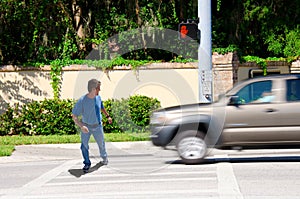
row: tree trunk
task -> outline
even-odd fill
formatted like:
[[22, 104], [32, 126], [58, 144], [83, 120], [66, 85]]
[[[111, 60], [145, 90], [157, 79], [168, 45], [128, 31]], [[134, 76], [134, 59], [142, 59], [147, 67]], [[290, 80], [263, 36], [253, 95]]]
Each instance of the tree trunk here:
[[135, 11], [136, 14], [138, 27], [141, 27], [142, 23], [142, 21], [139, 14], [140, 11], [139, 2], [138, 0], [135, 0], [135, 8], [136, 6]]
[[[74, 27], [78, 37], [81, 39], [83, 39], [85, 35], [84, 35], [82, 19], [82, 8], [81, 6], [77, 4], [76, 0], [73, 0], [72, 7], [73, 14], [74, 18], [74, 23], [75, 21], [74, 26], [76, 27]], [[83, 43], [82, 43], [79, 45], [80, 49], [84, 49], [85, 47]]]

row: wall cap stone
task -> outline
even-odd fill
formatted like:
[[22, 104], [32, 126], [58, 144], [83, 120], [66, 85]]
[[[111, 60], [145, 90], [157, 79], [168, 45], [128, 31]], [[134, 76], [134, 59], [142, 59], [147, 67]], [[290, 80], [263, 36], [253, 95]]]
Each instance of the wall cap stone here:
[[[219, 54], [214, 51], [212, 58], [212, 68], [231, 68], [234, 66], [235, 68], [240, 67], [251, 67], [258, 68], [261, 67], [257, 65], [256, 62], [251, 62], [239, 63], [238, 59], [235, 58], [236, 54], [235, 53]], [[137, 70], [165, 69], [198, 69], [198, 62], [179, 63], [167, 62], [163, 62], [161, 63], [150, 63], [143, 66], [138, 67]], [[46, 65], [42, 67], [25, 67], [13, 65], [4, 65], [0, 67], [0, 72], [7, 72], [30, 71], [51, 71], [51, 65]], [[102, 68], [92, 67], [85, 65], [74, 64], [72, 65], [66, 66], [62, 68], [62, 71], [80, 71], [101, 70], [107, 70]], [[270, 68], [280, 66], [288, 66], [292, 69], [293, 68], [300, 68], [300, 60], [296, 60], [295, 62], [289, 63], [285, 61], [267, 61], [267, 67]], [[106, 69], [110, 71], [113, 70], [134, 70], [130, 65], [128, 66], [123, 65], [121, 66], [116, 66], [111, 69]]]

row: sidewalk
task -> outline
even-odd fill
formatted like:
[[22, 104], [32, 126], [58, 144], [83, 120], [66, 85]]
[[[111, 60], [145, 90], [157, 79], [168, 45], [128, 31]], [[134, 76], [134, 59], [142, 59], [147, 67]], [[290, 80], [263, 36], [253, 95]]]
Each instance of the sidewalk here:
[[[76, 159], [81, 160], [82, 158], [80, 147], [80, 142], [75, 144], [51, 144], [29, 145], [24, 145], [16, 146], [15, 150], [11, 156], [4, 157], [0, 157], [0, 164], [10, 163], [31, 162], [39, 161], [72, 160]], [[134, 142], [106, 142], [106, 146], [107, 152], [109, 157], [123, 157], [135, 155], [145, 155], [164, 156], [168, 156], [171, 154], [176, 156], [177, 152], [168, 150], [164, 150], [160, 147], [156, 147], [149, 141], [138, 141]], [[276, 150], [272, 149], [244, 150], [240, 151], [234, 150], [226, 150], [210, 149], [210, 155], [207, 157], [214, 158], [227, 158], [254, 157], [279, 157], [277, 156], [283, 157], [288, 156], [299, 157], [300, 149], [278, 149]], [[90, 157], [95, 158], [100, 160], [98, 147], [96, 143], [90, 143]]]
[[[0, 157], [0, 164], [4, 163], [23, 162], [33, 161], [54, 160], [60, 160], [81, 159], [80, 143], [73, 144], [51, 144], [29, 145], [24, 145], [16, 146], [15, 150], [11, 156]], [[136, 142], [107, 142], [106, 145], [107, 152], [109, 156], [120, 156], [129, 155], [133, 153], [137, 155], [137, 151], [141, 154], [152, 154], [158, 152], [162, 148], [153, 146], [151, 142], [147, 141], [138, 141]], [[99, 157], [99, 152], [96, 143], [90, 143], [90, 156]]]

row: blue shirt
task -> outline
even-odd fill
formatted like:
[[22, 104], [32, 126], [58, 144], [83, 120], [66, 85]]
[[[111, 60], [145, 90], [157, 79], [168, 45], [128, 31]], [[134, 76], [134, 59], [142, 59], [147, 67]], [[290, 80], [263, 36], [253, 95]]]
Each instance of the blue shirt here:
[[101, 122], [102, 118], [101, 114], [98, 115], [100, 116], [97, 116], [96, 111], [96, 104], [100, 114], [100, 109], [104, 109], [103, 103], [100, 96], [96, 96], [95, 98], [90, 98], [86, 95], [84, 95], [77, 101], [71, 113], [77, 116], [82, 116], [82, 122], [88, 124], [97, 124]]

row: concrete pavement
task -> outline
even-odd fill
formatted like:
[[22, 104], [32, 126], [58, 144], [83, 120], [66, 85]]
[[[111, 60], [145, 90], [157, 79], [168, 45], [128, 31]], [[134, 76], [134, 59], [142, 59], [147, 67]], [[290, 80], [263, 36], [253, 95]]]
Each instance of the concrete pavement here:
[[[74, 144], [50, 144], [28, 145], [20, 145], [15, 147], [15, 150], [11, 156], [0, 157], [0, 164], [3, 163], [24, 162], [31, 161], [56, 160], [82, 159], [80, 147], [80, 143], [76, 143]], [[108, 156], [124, 156], [129, 155], [133, 153], [136, 155], [138, 150], [142, 154], [149, 154], [158, 153], [162, 148], [153, 146], [151, 142], [147, 141], [138, 141], [136, 142], [106, 142], [106, 147]], [[99, 152], [96, 143], [90, 143], [90, 156], [99, 157]]]
[[[35, 161], [68, 160], [72, 160], [76, 159], [81, 160], [82, 158], [80, 147], [80, 143], [73, 144], [51, 144], [29, 145], [20, 145], [15, 147], [15, 150], [11, 156], [4, 157], [0, 157], [0, 164], [4, 163], [25, 162]], [[109, 157], [123, 157], [135, 155], [148, 155], [163, 156], [172, 154], [173, 156], [178, 158], [177, 151], [170, 151], [162, 150], [162, 148], [154, 146], [150, 141], [137, 141], [135, 142], [106, 142], [106, 146], [107, 152]], [[293, 156], [298, 157], [300, 153], [300, 149], [295, 149], [278, 149], [277, 150], [271, 149], [247, 150], [226, 150], [210, 149], [209, 154], [207, 158], [214, 159], [218, 159], [223, 158], [228, 159], [229, 157], [233, 158], [246, 157], [264, 157], [281, 156], [283, 157], [288, 156]], [[96, 143], [90, 143], [90, 157], [96, 159], [100, 161], [99, 152], [98, 148]]]

